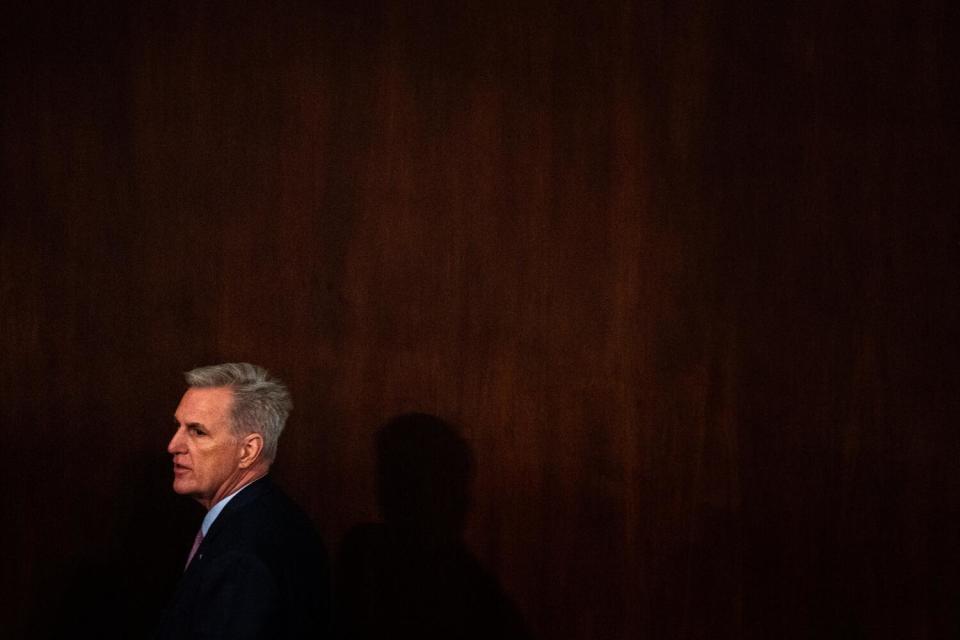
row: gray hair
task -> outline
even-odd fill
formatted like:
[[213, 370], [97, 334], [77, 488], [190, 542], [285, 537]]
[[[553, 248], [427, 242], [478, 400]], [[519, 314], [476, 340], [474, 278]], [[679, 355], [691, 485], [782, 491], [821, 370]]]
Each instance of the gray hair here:
[[289, 392], [285, 385], [263, 368], [249, 363], [226, 363], [196, 368], [183, 374], [189, 387], [203, 388], [228, 387], [233, 391], [233, 404], [231, 410], [231, 427], [238, 436], [256, 432], [263, 437], [263, 456], [269, 462], [274, 460], [280, 435], [293, 405]]

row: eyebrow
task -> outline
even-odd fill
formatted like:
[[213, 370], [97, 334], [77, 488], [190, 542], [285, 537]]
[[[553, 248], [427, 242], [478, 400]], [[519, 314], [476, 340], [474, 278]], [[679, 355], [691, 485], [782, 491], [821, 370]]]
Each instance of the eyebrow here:
[[[191, 422], [182, 424], [187, 428], [200, 428], [205, 430], [208, 428], [204, 424], [197, 422]], [[175, 425], [179, 427], [181, 423], [179, 419], [175, 415], [174, 417]]]

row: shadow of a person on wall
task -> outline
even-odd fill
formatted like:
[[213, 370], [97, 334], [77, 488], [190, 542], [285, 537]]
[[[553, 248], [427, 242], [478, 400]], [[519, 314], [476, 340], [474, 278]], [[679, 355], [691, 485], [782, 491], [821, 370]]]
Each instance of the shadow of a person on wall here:
[[526, 639], [531, 637], [517, 609], [502, 590], [496, 578], [485, 571], [463, 542], [463, 532], [470, 503], [470, 488], [474, 462], [470, 447], [447, 422], [429, 414], [413, 413], [394, 417], [376, 435], [377, 483], [378, 503], [384, 523], [356, 525], [344, 538], [337, 561], [337, 625], [341, 638], [478, 638]]

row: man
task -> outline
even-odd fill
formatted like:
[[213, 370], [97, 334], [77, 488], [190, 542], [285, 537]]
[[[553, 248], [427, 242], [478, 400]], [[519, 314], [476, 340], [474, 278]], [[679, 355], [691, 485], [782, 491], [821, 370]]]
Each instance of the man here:
[[185, 375], [189, 386], [175, 412], [176, 430], [167, 448], [173, 460], [173, 488], [176, 493], [192, 497], [207, 509], [172, 602], [162, 616], [157, 638], [317, 638], [326, 635], [330, 602], [327, 555], [307, 516], [266, 477], [277, 451], [277, 442], [292, 406], [288, 390], [263, 368], [245, 363], [230, 363], [194, 369]]

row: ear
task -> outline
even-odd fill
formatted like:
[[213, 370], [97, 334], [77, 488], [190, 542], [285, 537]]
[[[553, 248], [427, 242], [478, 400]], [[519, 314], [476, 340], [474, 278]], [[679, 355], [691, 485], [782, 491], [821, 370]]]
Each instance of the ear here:
[[255, 433], [251, 433], [242, 437], [240, 441], [240, 458], [238, 464], [239, 468], [244, 469], [250, 468], [260, 460], [263, 448], [263, 438], [261, 434]]

